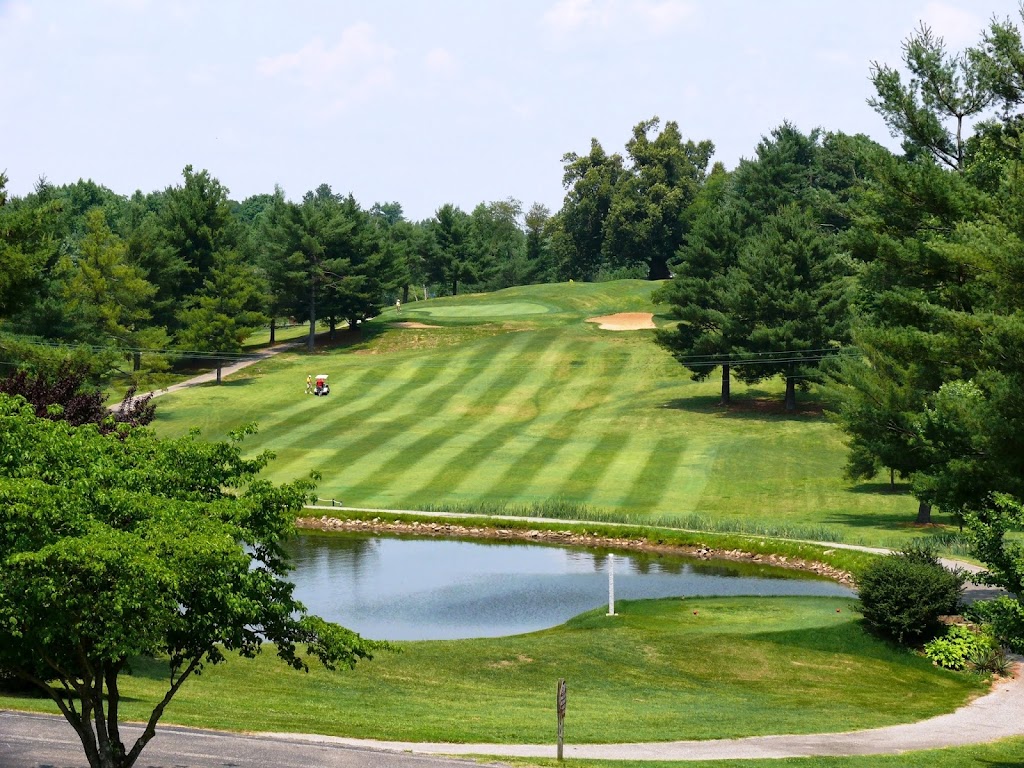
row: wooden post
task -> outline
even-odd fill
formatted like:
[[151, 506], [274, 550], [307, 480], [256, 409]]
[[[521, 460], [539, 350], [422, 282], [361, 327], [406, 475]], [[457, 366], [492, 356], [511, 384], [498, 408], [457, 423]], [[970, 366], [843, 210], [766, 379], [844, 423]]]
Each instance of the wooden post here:
[[559, 761], [563, 760], [564, 726], [564, 721], [567, 702], [567, 698], [566, 683], [564, 679], [559, 679], [557, 689], [557, 758]]

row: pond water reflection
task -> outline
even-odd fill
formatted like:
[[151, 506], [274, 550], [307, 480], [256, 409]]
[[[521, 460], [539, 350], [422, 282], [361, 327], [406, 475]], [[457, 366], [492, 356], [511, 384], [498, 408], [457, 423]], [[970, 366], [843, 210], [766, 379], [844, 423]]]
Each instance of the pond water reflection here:
[[[296, 595], [313, 613], [350, 628], [369, 638], [395, 640], [448, 639], [511, 635], [558, 625], [579, 613], [608, 604], [607, 551], [521, 543], [392, 537], [361, 534], [303, 534], [289, 547], [296, 569], [289, 577], [296, 583]], [[835, 583], [782, 569], [725, 561], [709, 561], [656, 554], [615, 552], [615, 600], [659, 597], [709, 595], [797, 595], [852, 596], [852, 591]]]

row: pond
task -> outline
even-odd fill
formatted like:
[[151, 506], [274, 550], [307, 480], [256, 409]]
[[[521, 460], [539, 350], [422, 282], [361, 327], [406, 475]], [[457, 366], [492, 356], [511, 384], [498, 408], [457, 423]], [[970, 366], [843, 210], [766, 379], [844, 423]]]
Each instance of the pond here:
[[[289, 577], [296, 585], [295, 595], [314, 613], [374, 639], [399, 640], [451, 639], [504, 636], [556, 626], [581, 613], [608, 604], [608, 551], [497, 541], [420, 538], [358, 534], [309, 534], [302, 534], [288, 547], [296, 569]], [[614, 559], [615, 600], [680, 596], [779, 595], [853, 596], [852, 590], [828, 580], [784, 569], [721, 560], [713, 561], [659, 554], [616, 552]]]

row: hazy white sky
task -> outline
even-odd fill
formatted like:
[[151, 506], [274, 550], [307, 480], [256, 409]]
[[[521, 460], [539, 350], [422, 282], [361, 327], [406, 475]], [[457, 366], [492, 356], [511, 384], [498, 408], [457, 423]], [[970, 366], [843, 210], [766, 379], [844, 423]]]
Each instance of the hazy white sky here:
[[902, 41], [924, 20], [955, 49], [975, 43], [992, 15], [1019, 20], [1017, 0], [410, 0], [304, 0], [300, 2], [245, 0], [0, 0], [0, 168], [10, 176], [9, 192], [24, 195], [42, 174], [57, 185], [88, 177], [124, 195], [178, 184], [185, 164], [210, 170], [238, 200], [280, 185], [293, 200], [324, 181], [364, 204], [397, 200], [411, 219], [427, 218], [446, 201], [470, 210], [478, 203], [510, 197], [560, 208], [563, 153], [588, 151], [593, 136], [608, 150], [622, 152], [633, 125], [653, 116], [676, 121], [687, 139], [711, 139], [727, 168], [752, 153], [760, 137], [787, 118], [799, 127], [862, 132], [894, 147], [881, 120], [867, 105], [870, 61], [899, 64]]

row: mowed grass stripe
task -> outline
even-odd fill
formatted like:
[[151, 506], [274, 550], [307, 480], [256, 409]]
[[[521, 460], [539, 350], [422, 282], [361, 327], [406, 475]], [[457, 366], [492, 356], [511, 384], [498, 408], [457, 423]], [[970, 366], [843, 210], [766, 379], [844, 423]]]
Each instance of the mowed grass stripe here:
[[534, 440], [528, 435], [531, 429], [543, 415], [544, 403], [548, 401], [552, 393], [558, 391], [561, 384], [573, 381], [567, 361], [579, 358], [590, 348], [589, 342], [576, 342], [565, 349], [559, 364], [550, 366], [545, 376], [523, 402], [522, 413], [528, 416], [514, 424], [507, 425], [488, 441], [486, 454], [483, 450], [473, 463], [474, 470], [486, 461], [486, 465], [474, 475], [467, 474], [459, 485], [452, 486], [449, 493], [456, 496], [475, 497], [479, 500], [490, 500], [486, 494], [495, 473], [517, 460], [534, 448]]
[[[396, 393], [411, 384], [417, 388], [431, 385], [438, 379], [439, 369], [435, 360], [423, 356], [415, 359], [395, 360], [367, 365], [360, 379], [364, 382], [363, 388], [348, 387], [332, 388], [332, 394], [325, 400], [316, 400], [313, 404], [318, 410], [313, 414], [308, 411], [297, 414], [293, 413], [267, 430], [268, 436], [273, 435], [278, 444], [285, 448], [315, 448], [321, 444], [316, 441], [337, 435], [338, 419], [358, 418], [362, 415], [379, 413], [381, 405], [395, 398]], [[311, 417], [320, 426], [319, 430], [311, 428]]]
[[[349, 482], [343, 492], [349, 497], [358, 499], [379, 493], [381, 486], [397, 489], [407, 487], [402, 478], [415, 474], [421, 463], [429, 468], [438, 461], [433, 455], [451, 441], [472, 428], [479, 422], [476, 412], [511, 392], [535, 371], [531, 365], [523, 362], [539, 355], [555, 341], [553, 335], [523, 332], [498, 338], [504, 347], [499, 353], [492, 352], [489, 364], [479, 366], [475, 374], [461, 382], [457, 392], [443, 402], [430, 401], [435, 408], [433, 415], [410, 426], [408, 437], [420, 435], [391, 451], [377, 448], [374, 453], [383, 460], [358, 479], [354, 479], [354, 473], [348, 472]], [[476, 395], [465, 408], [464, 416], [455, 416], [457, 403], [475, 391]]]
[[670, 480], [676, 465], [668, 458], [676, 455], [680, 444], [680, 439], [676, 437], [663, 437], [658, 439], [647, 453], [642, 465], [629, 488], [624, 490], [619, 503], [646, 512], [662, 509], [663, 500], [670, 489]]
[[570, 458], [576, 451], [573, 441], [577, 431], [586, 424], [588, 418], [596, 407], [604, 403], [615, 389], [627, 366], [624, 353], [609, 353], [588, 357], [594, 364], [585, 368], [571, 368], [577, 375], [562, 383], [550, 401], [545, 404], [545, 414], [562, 414], [539, 435], [535, 437], [532, 444], [488, 489], [488, 493], [496, 492], [508, 497], [526, 496], [538, 501], [553, 498], [552, 489], [558, 487], [570, 467], [579, 464]]
[[565, 479], [558, 492], [560, 497], [582, 497], [586, 503], [596, 507], [619, 507], [625, 491], [632, 488], [634, 479], [648, 458], [648, 449], [641, 435], [615, 430], [607, 433], [594, 442], [589, 452], [573, 473]]
[[[574, 410], [590, 397], [588, 383], [601, 375], [594, 373], [592, 364], [588, 367], [588, 361], [603, 359], [596, 351], [604, 345], [589, 339], [561, 371], [552, 372], [552, 385], [542, 393], [538, 393], [535, 403], [536, 416], [497, 461], [492, 462], [490, 483], [481, 491], [483, 498], [494, 499], [514, 498], [532, 482], [530, 478], [538, 466], [549, 464], [562, 446], [561, 436], [562, 428], [572, 417]], [[551, 488], [536, 496], [522, 497], [520, 501], [543, 501], [555, 497]]]
[[[632, 488], [634, 479], [649, 458], [650, 440], [645, 438], [647, 434], [658, 434], [659, 426], [635, 415], [637, 404], [633, 397], [612, 396], [606, 403], [595, 406], [594, 415], [590, 420], [594, 426], [605, 431], [589, 435], [591, 446], [587, 453], [563, 479], [557, 491], [557, 497], [573, 499], [597, 507], [619, 507], [630, 502], [623, 492]], [[611, 336], [605, 343], [619, 350], [625, 357], [622, 376], [628, 383], [624, 384], [624, 391], [634, 383], [650, 379], [650, 362], [647, 348], [636, 343], [636, 337]], [[661, 458], [664, 463], [672, 462], [678, 451], [679, 439], [675, 450], [665, 453]]]
[[[381, 375], [379, 368], [364, 368], [353, 372], [352, 357], [337, 357], [322, 367], [330, 368], [329, 379], [333, 393], [324, 400], [305, 394], [305, 372], [311, 367], [308, 361], [291, 362], [289, 367], [273, 374], [273, 384], [285, 377], [302, 377], [294, 403], [262, 413], [260, 424], [260, 441], [267, 441], [277, 445], [284, 445], [280, 440], [281, 436], [292, 434], [295, 427], [301, 427], [309, 422], [311, 409], [316, 408], [323, 410], [323, 406], [335, 401], [331, 399], [348, 397], [353, 392], [364, 392], [376, 381], [380, 381]], [[339, 371], [339, 364], [344, 367]]]
[[[286, 441], [287, 448], [301, 445], [306, 447], [327, 446], [332, 449], [331, 459], [310, 468], [339, 479], [344, 488], [344, 478], [338, 475], [349, 470], [361, 460], [371, 464], [371, 472], [384, 461], [385, 447], [392, 441], [401, 437], [414, 424], [423, 420], [423, 412], [433, 412], [459, 393], [464, 386], [487, 370], [485, 363], [494, 357], [494, 339], [484, 339], [472, 353], [462, 355], [445, 365], [439, 365], [436, 357], [424, 357], [415, 369], [411, 379], [395, 376], [390, 385], [359, 408], [351, 409], [343, 401], [341, 406], [323, 412], [316, 429], [297, 429], [295, 437]], [[294, 460], [276, 463], [274, 474], [278, 476], [290, 476]], [[362, 432], [362, 437], [351, 440], [350, 435]]]
[[687, 513], [696, 511], [702, 507], [703, 493], [708, 483], [710, 470], [715, 464], [717, 450], [705, 434], [692, 434], [687, 442], [685, 450], [680, 454], [680, 460], [675, 464], [674, 471], [662, 481], [670, 494], [669, 499], [672, 506], [672, 512]]
[[520, 361], [522, 369], [513, 386], [508, 386], [494, 403], [474, 410], [467, 434], [484, 431], [484, 434], [448, 457], [439, 457], [443, 463], [435, 473], [401, 501], [402, 507], [437, 501], [442, 496], [459, 496], [461, 486], [466, 485], [466, 491], [471, 495], [479, 493], [479, 478], [474, 476], [482, 464], [492, 461], [509, 443], [521, 434], [524, 420], [529, 420], [529, 403], [535, 403], [538, 395], [552, 388], [562, 371], [565, 360], [574, 357], [584, 349], [585, 344], [555, 335], [552, 343], [538, 355], [535, 362], [527, 368], [524, 360]]
[[[318, 405], [317, 398], [305, 394], [305, 377], [311, 366], [307, 359], [286, 355], [262, 361], [259, 374], [248, 368], [228, 377], [222, 385], [206, 384], [169, 394], [158, 402], [158, 425], [163, 436], [179, 436], [198, 425], [205, 439], [223, 439], [240, 424], [239, 402], [249, 399], [249, 388], [257, 388], [269, 394], [264, 397], [274, 404], [274, 408], [247, 409], [242, 413], [258, 423], [259, 433], [246, 439], [245, 446], [248, 451], [259, 451], [265, 446], [275, 450], [278, 444], [271, 436], [276, 425], [288, 420], [303, 424], [309, 420], [309, 412]], [[373, 371], [365, 371], [359, 376], [358, 382], [368, 381]], [[331, 361], [332, 370], [337, 364]]]

